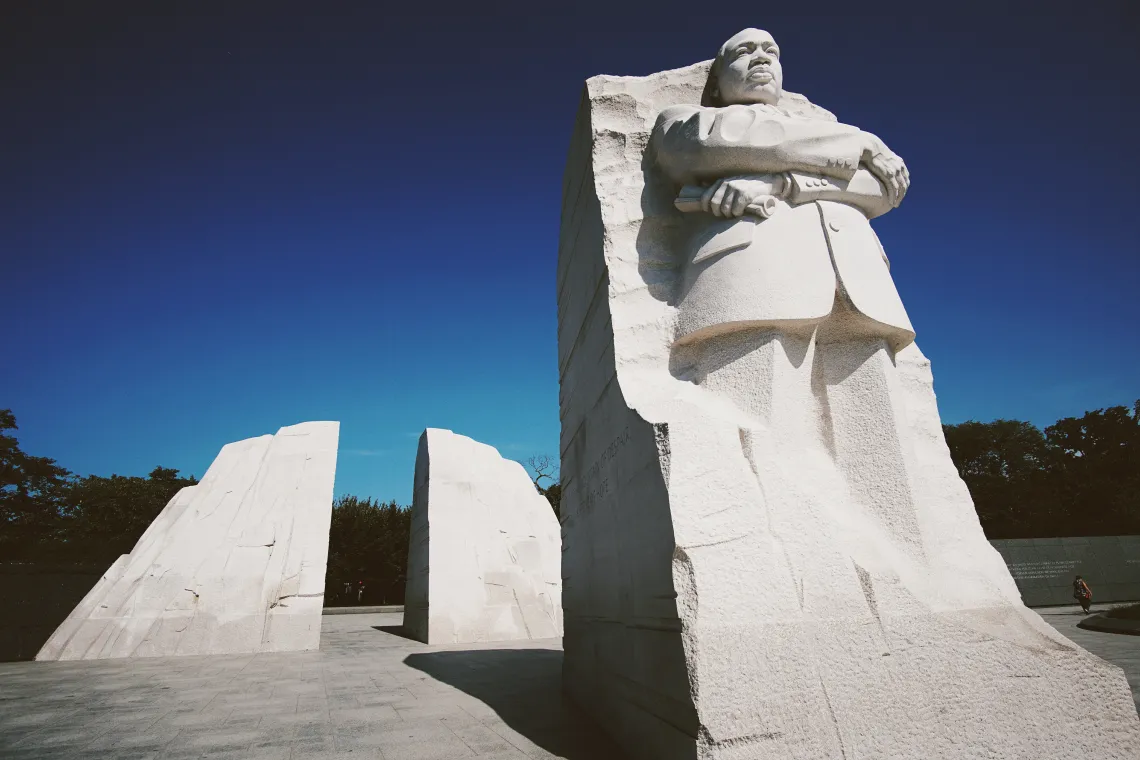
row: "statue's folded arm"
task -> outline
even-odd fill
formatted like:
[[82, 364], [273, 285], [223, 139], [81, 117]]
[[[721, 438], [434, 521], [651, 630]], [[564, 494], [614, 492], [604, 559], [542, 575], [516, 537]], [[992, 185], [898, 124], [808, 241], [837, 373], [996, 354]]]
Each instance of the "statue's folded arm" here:
[[789, 172], [790, 187], [785, 192], [788, 201], [793, 205], [820, 200], [836, 202], [856, 207], [871, 219], [889, 212], [892, 208], [882, 183], [869, 171], [860, 167], [849, 180], [838, 180], [816, 174], [811, 175], [799, 172]]
[[724, 108], [700, 108], [692, 106], [678, 106], [663, 110], [655, 126], [653, 137], [658, 163], [673, 181], [680, 185], [699, 183], [739, 174], [763, 174], [796, 171], [821, 174], [843, 180], [851, 180], [867, 145], [868, 136], [856, 128], [836, 122], [778, 117], [743, 106], [731, 106]]

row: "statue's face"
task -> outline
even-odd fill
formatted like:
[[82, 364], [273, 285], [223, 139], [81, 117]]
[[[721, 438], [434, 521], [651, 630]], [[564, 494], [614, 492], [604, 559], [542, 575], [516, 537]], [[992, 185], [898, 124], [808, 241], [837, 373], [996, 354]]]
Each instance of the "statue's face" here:
[[717, 80], [721, 101], [726, 105], [755, 103], [776, 104], [782, 94], [782, 68], [779, 58], [779, 49], [771, 35], [766, 31], [749, 28], [738, 33], [723, 45], [718, 56], [719, 65]]

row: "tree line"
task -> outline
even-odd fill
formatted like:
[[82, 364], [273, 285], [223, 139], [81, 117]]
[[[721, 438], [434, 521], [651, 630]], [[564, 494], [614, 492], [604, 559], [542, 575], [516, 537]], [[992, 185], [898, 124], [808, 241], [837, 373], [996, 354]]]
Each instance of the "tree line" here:
[[[1042, 430], [1020, 420], [971, 421], [943, 427], [950, 453], [973, 498], [983, 528], [989, 539], [1140, 534], [1140, 399], [1132, 407], [1118, 406], [1090, 411], [1078, 418], [1064, 418]], [[0, 562], [30, 562], [109, 563], [132, 548], [140, 535], [179, 490], [199, 481], [172, 468], [156, 467], [146, 476], [77, 476], [46, 457], [29, 455], [18, 446], [16, 420], [11, 410], [0, 410]], [[328, 603], [402, 603], [411, 516], [406, 506], [348, 495], [335, 500], [330, 535], [326, 596]], [[537, 489], [558, 513], [561, 493], [556, 460], [547, 455], [527, 460]]]
[[944, 426], [947, 443], [958, 471], [968, 486], [987, 538], [1038, 538], [1068, 536], [1140, 535], [1140, 399], [1132, 407], [1116, 406], [1087, 412], [1080, 417], [1063, 418], [1042, 430], [1030, 423], [1016, 420], [974, 421]]

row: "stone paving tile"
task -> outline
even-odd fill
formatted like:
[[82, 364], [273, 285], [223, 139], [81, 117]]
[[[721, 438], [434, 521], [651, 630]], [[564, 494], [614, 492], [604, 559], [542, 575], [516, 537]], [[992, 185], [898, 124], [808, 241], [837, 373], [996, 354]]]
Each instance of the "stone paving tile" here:
[[309, 722], [311, 723], [298, 724], [290, 736], [293, 743], [335, 743], [334, 739], [336, 732], [334, 725], [323, 723]]
[[329, 736], [318, 740], [294, 741], [291, 744], [291, 757], [303, 756], [308, 757], [317, 757], [325, 755], [333, 755], [339, 752], [334, 736]]
[[249, 747], [253, 742], [262, 738], [261, 734], [254, 730], [231, 730], [220, 727], [212, 727], [207, 730], [200, 729], [193, 731], [181, 731], [165, 748], [170, 751], [199, 749], [199, 751], [227, 749], [243, 749]]
[[457, 711], [456, 706], [453, 702], [441, 700], [430, 701], [424, 700], [424, 704], [414, 704], [400, 703], [392, 706], [397, 714], [404, 720], [413, 721], [425, 719], [440, 719], [451, 718], [454, 722], [464, 721], [468, 724], [478, 723], [478, 719], [465, 713], [461, 710]]
[[[378, 749], [368, 749], [356, 751], [350, 750], [311, 750], [295, 746], [289, 760], [369, 760], [373, 759], [380, 760], [386, 760], [386, 756]], [[400, 760], [396, 758], [391, 760]]]
[[328, 699], [322, 695], [320, 696], [299, 696], [297, 702], [297, 712], [328, 712], [329, 708], [329, 704]]
[[290, 760], [292, 749], [289, 745], [266, 745], [256, 746], [251, 746], [238, 749], [227, 749], [209, 750], [200, 757], [215, 760], [227, 759], [232, 760]]
[[442, 722], [477, 755], [481, 757], [489, 755], [509, 755], [513, 753], [521, 757], [525, 757], [516, 746], [488, 727], [479, 723], [472, 724], [468, 723], [457, 725], [450, 719], [443, 719]]
[[224, 723], [225, 729], [257, 729], [262, 720], [262, 716], [256, 714], [242, 715], [231, 714]]
[[428, 758], [452, 758], [471, 757], [477, 754], [461, 738], [439, 720], [428, 720], [391, 727], [388, 731], [374, 734], [369, 737], [368, 745], [379, 747], [385, 755], [403, 760], [428, 760]]
[[6, 760], [75, 760], [81, 757], [80, 750], [68, 748], [29, 747], [31, 748], [4, 748], [1, 756]]
[[330, 710], [332, 724], [337, 725], [348, 724], [357, 722], [376, 723], [385, 723], [400, 722], [404, 717], [390, 705], [384, 704], [365, 707], [356, 707], [349, 709]]
[[[15, 744], [16, 748], [23, 748], [29, 746], [44, 748], [58, 747], [63, 748], [81, 749], [88, 745], [100, 736], [101, 732], [94, 732], [90, 729], [65, 726], [61, 727], [49, 726], [30, 734]], [[110, 727], [106, 727], [102, 730], [105, 731]]]
[[[516, 730], [508, 725], [496, 722], [483, 724], [510, 745], [530, 758], [545, 758], [553, 756], [536, 742], [531, 739], [529, 735]], [[615, 753], [609, 757], [620, 758], [624, 756]], [[586, 758], [590, 755], [577, 755], [576, 758]]]
[[203, 726], [210, 727], [223, 725], [228, 716], [228, 712], [211, 712], [205, 713], [196, 711], [186, 712], [172, 711], [155, 722], [151, 727], [166, 727], [191, 728]]
[[136, 732], [120, 731], [117, 726], [115, 730], [104, 733], [83, 748], [93, 754], [102, 755], [108, 751], [133, 751], [137, 752], [158, 751], [169, 745], [182, 729], [178, 727], [171, 727], [156, 729], [149, 729]]

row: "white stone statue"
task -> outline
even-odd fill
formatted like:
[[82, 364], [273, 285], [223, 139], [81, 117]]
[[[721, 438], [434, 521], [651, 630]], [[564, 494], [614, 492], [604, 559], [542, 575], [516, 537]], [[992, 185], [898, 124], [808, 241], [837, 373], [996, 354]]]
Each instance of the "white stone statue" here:
[[943, 439], [931, 376], [869, 220], [897, 207], [910, 187], [906, 166], [884, 143], [784, 88], [780, 51], [767, 32], [749, 28], [726, 41], [714, 61], [642, 77], [593, 77], [587, 83], [566, 166], [558, 272], [565, 687], [635, 758], [780, 759], [1029, 757], [1060, 760], [1073, 754], [1118, 759], [1140, 756], [1140, 726], [1124, 674], [1063, 638], [1022, 603], [1007, 567], [987, 541]]
[[660, 168], [680, 189], [677, 207], [696, 215], [677, 297], [679, 310], [673, 364], [679, 376], [731, 399], [743, 411], [774, 427], [778, 438], [795, 446], [822, 447], [835, 459], [853, 496], [892, 527], [899, 539], [913, 546], [919, 541], [908, 488], [897, 488], [892, 499], [884, 498], [884, 477], [904, 469], [899, 446], [868, 447], [869, 440], [898, 440], [900, 417], [890, 409], [889, 391], [896, 353], [913, 342], [915, 334], [889, 273], [886, 255], [868, 221], [900, 204], [910, 184], [906, 165], [876, 137], [815, 110], [802, 115], [779, 107], [784, 81], [779, 48], [769, 32], [747, 28], [724, 43], [712, 65], [700, 106], [678, 105], [663, 109], [654, 128], [652, 148]]
[[225, 445], [198, 484], [181, 489], [138, 540], [131, 553], [120, 557], [40, 649], [37, 661], [298, 651], [319, 649], [339, 427], [338, 422], [309, 422], [281, 428], [276, 435], [266, 435]]
[[559, 637], [562, 633], [560, 556], [560, 525], [547, 499], [539, 493], [520, 463], [502, 458], [495, 448], [448, 430], [429, 428], [422, 433], [416, 460], [405, 605], [404, 626], [409, 635], [428, 644], [454, 644]]
[[748, 28], [725, 43], [712, 67], [705, 95], [708, 106], [677, 105], [662, 111], [654, 132], [657, 160], [668, 176], [682, 188], [682, 209], [703, 211], [715, 217], [698, 234], [684, 284], [679, 338], [689, 342], [734, 331], [773, 327], [804, 331], [826, 321], [844, 322], [843, 331], [887, 340], [896, 351], [913, 341], [914, 332], [889, 275], [883, 250], [868, 221], [899, 205], [910, 183], [906, 166], [876, 136], [826, 118], [796, 115], [779, 108], [783, 77], [777, 44], [767, 32]]

